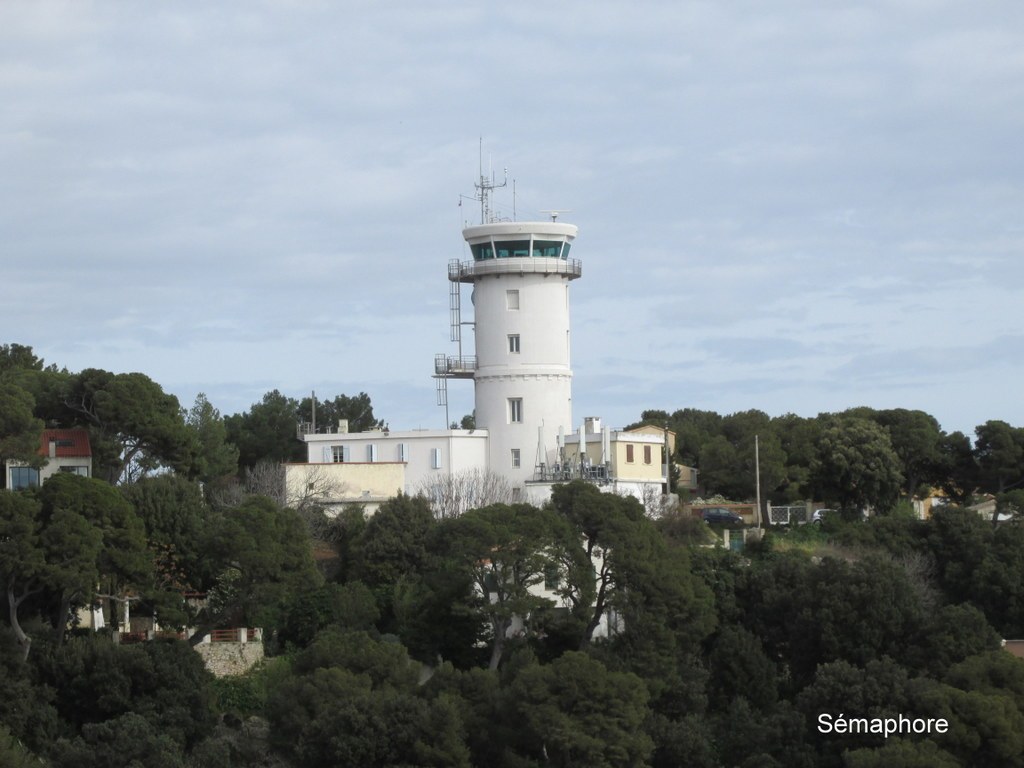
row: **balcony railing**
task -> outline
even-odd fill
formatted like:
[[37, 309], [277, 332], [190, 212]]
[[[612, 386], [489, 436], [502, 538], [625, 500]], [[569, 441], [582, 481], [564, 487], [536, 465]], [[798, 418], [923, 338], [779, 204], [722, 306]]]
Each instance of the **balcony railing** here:
[[477, 358], [474, 356], [447, 356], [442, 353], [435, 355], [435, 375], [450, 377], [459, 377], [468, 378], [472, 377], [477, 367]]
[[582, 260], [571, 258], [567, 259], [537, 258], [524, 258], [492, 259], [462, 262], [455, 261], [449, 262], [449, 280], [453, 282], [471, 282], [479, 276], [491, 274], [550, 274], [565, 275], [572, 279], [579, 278], [582, 273]]

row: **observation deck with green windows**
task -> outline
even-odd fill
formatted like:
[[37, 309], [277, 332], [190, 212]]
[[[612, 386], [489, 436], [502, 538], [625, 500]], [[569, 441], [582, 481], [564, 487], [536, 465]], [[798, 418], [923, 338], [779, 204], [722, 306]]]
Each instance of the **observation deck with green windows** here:
[[524, 240], [498, 240], [473, 244], [470, 245], [474, 261], [482, 261], [496, 258], [500, 259], [511, 258], [546, 258], [567, 260], [571, 246], [571, 242], [534, 239]]
[[467, 262], [453, 262], [449, 268], [449, 280], [461, 282], [472, 282], [479, 276], [491, 274], [539, 273], [563, 275], [569, 279], [579, 278], [582, 273], [581, 261], [569, 257], [577, 226], [555, 222], [502, 222], [469, 227], [462, 232], [474, 260]]

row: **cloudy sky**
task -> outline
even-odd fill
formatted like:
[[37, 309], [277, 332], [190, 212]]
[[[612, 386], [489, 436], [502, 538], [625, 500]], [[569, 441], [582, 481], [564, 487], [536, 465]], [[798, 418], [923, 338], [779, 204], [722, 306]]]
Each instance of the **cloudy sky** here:
[[[1024, 6], [1019, 0], [966, 3], [951, 0], [567, 2], [136, 2], [2, 0], [0, 21], [0, 341], [29, 344], [50, 363], [146, 373], [188, 405], [201, 390], [224, 414], [242, 411], [272, 388], [293, 396], [367, 392], [393, 428], [443, 426], [431, 377], [434, 352], [449, 352], [447, 261], [470, 258], [459, 231], [480, 214], [459, 195], [473, 195], [482, 136], [485, 165], [515, 180], [517, 218], [534, 219], [553, 208], [581, 229], [573, 253], [584, 261], [584, 277], [572, 284], [574, 413], [623, 427], [649, 408], [813, 414], [861, 405], [926, 409], [950, 432], [997, 418], [1024, 426]], [[471, 384], [452, 383], [451, 417], [472, 410]], [[511, 216], [512, 194], [495, 200]]]

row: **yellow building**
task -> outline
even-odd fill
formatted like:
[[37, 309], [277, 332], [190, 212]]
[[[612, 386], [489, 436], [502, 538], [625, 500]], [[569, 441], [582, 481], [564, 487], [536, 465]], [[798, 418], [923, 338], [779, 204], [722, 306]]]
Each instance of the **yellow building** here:
[[346, 462], [342, 463], [292, 463], [284, 465], [287, 502], [289, 506], [298, 507], [307, 503], [315, 503], [336, 514], [345, 505], [362, 505], [368, 514], [372, 514], [385, 501], [396, 496], [406, 488], [406, 462]]

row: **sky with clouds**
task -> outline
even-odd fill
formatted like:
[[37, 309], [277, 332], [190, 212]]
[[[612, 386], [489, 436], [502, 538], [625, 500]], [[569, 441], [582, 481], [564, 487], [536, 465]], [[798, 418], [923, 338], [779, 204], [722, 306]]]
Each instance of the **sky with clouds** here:
[[[447, 261], [470, 258], [459, 231], [480, 216], [471, 201], [483, 137], [485, 165], [515, 180], [516, 193], [495, 196], [502, 213], [532, 220], [555, 208], [580, 228], [573, 255], [583, 260], [584, 277], [572, 284], [574, 413], [624, 427], [647, 408], [814, 414], [858, 406], [922, 408], [952, 432], [998, 418], [1024, 426], [1024, 6], [1016, 0], [970, 4], [945, 0], [637, 2], [317, 2], [285, 1], [156, 3], [4, 0], [0, 16], [0, 343], [21, 342], [60, 366], [145, 372], [188, 406], [200, 390], [225, 414], [241, 412], [272, 388], [293, 396], [367, 393], [392, 428], [443, 427], [431, 376], [434, 353], [449, 352]], [[453, 381], [449, 392], [453, 419], [472, 409], [472, 385]]]

